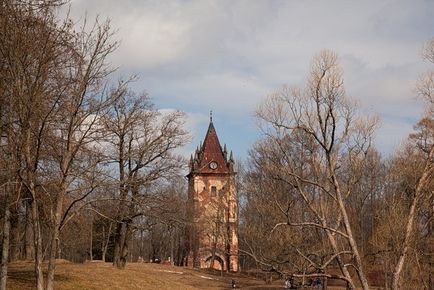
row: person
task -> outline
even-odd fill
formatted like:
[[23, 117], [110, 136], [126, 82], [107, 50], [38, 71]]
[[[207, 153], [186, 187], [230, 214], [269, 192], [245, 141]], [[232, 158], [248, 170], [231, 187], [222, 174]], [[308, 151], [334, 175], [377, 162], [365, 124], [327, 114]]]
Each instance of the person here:
[[291, 289], [292, 285], [291, 283], [291, 279], [287, 278], [285, 281], [285, 289]]

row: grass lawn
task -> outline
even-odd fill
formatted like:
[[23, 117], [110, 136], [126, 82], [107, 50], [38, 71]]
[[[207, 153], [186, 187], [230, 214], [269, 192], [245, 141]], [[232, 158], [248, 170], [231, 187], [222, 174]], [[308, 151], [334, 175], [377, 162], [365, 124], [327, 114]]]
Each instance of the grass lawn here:
[[[61, 260], [56, 264], [55, 290], [94, 289], [196, 289], [231, 289], [231, 280], [234, 279], [239, 287], [243, 289], [283, 289], [283, 281], [276, 281], [271, 285], [266, 285], [264, 281], [245, 276], [234, 274], [226, 274], [222, 277], [217, 273], [212, 273], [205, 271], [189, 268], [177, 267], [166, 265], [143, 263], [127, 263], [126, 270], [119, 270], [113, 267], [111, 263], [95, 262], [80, 264], [76, 264]], [[18, 290], [35, 289], [34, 282], [33, 263], [29, 262], [14, 262], [9, 265], [7, 289]]]

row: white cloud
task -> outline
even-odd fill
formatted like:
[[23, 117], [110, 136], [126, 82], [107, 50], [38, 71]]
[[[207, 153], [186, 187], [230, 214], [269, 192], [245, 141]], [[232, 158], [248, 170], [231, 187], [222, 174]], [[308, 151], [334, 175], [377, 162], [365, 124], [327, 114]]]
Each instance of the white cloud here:
[[434, 18], [431, 14], [434, 9], [434, 1], [395, 1], [385, 0], [356, 2], [340, 0], [318, 1], [255, 1], [251, 0], [191, 1], [156, 1], [72, 0], [71, 7], [72, 16], [78, 20], [87, 10], [90, 19], [97, 14], [112, 19], [113, 26], [118, 30], [117, 37], [122, 41], [121, 46], [112, 58], [115, 66], [122, 66], [122, 72], [141, 74], [141, 88], [146, 89], [159, 107], [174, 107], [188, 112], [192, 134], [206, 131], [208, 110], [212, 109], [226, 118], [233, 118], [233, 126], [223, 126], [220, 131], [238, 131], [240, 135], [251, 133], [236, 123], [241, 119], [248, 120], [238, 124], [254, 123], [251, 117], [260, 100], [283, 84], [300, 85], [306, 78], [312, 56], [322, 48], [334, 49], [340, 55], [348, 94], [359, 99], [363, 110], [379, 114], [383, 119], [384, 126], [380, 130], [378, 143], [388, 151], [392, 149], [392, 143], [403, 138], [421, 113], [421, 106], [414, 98], [413, 86], [418, 75], [426, 70], [419, 54], [423, 42], [433, 37]]

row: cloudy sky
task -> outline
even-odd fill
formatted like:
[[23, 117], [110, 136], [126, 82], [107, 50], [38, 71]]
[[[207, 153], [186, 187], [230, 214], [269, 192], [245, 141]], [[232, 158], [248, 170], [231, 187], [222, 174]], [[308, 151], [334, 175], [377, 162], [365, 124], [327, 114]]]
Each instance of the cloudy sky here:
[[213, 111], [213, 119], [221, 141], [233, 149], [236, 156], [246, 158], [248, 150], [259, 136], [253, 115], [256, 108], [266, 96], [284, 85], [302, 85], [306, 79], [310, 62], [315, 53], [324, 48], [332, 49], [338, 53], [344, 72], [345, 85], [348, 95], [358, 100], [362, 112], [380, 115], [382, 125], [376, 135], [376, 143], [380, 151], [386, 155], [391, 153], [411, 130], [423, 110], [421, 102], [415, 98], [414, 87], [417, 77], [430, 67], [421, 59], [421, 49], [424, 43], [434, 36], [434, 1], [429, 0], [321, 1], [277, 1], [231, 0], [200, 1], [84, 0], [71, 0], [71, 16], [77, 20], [83, 19], [86, 13], [90, 20], [97, 15], [101, 18], [110, 18], [121, 46], [111, 57], [110, 61], [119, 68], [117, 75], [137, 74], [141, 78], [135, 85], [135, 90], [148, 92], [155, 104], [162, 109], [179, 109], [189, 114], [188, 127], [195, 139], [184, 151], [189, 153], [203, 139], [209, 120], [209, 110]]

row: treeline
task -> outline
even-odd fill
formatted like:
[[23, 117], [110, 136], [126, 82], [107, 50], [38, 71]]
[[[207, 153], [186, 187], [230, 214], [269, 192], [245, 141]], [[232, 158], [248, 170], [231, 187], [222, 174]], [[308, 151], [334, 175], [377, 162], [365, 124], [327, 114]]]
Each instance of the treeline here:
[[[35, 260], [36, 289], [53, 289], [56, 260], [63, 257], [77, 262], [96, 257], [112, 261], [122, 269], [130, 256], [130, 247], [137, 244], [137, 233], [141, 233], [141, 241], [152, 240], [156, 251], [164, 245], [160, 239], [167, 239], [166, 246], [173, 257], [176, 243], [182, 243], [178, 236], [183, 223], [184, 191], [178, 179], [185, 162], [175, 151], [189, 140], [189, 135], [184, 129], [185, 115], [179, 111], [161, 112], [155, 108], [146, 94], [138, 94], [129, 89], [131, 78], [114, 83], [109, 81], [113, 71], [106, 59], [118, 47], [108, 21], [102, 22], [98, 19], [91, 25], [84, 23], [81, 28], [69, 18], [61, 18], [56, 14], [64, 2], [56, 0], [36, 1], [0, 0], [0, 161], [1, 167], [0, 178], [2, 241], [1, 289], [6, 289], [7, 263], [18, 259]], [[48, 261], [48, 271], [44, 277], [42, 266], [43, 261]], [[140, 254], [144, 255], [145, 247], [140, 245]]]
[[[240, 247], [244, 256], [244, 267], [257, 267], [302, 281], [330, 278], [343, 280], [351, 290], [360, 287], [367, 290], [375, 282], [388, 289], [432, 289], [434, 285], [434, 167], [434, 69], [421, 76], [416, 89], [425, 104], [425, 113], [414, 127], [414, 131], [392, 156], [383, 158], [372, 143], [378, 123], [378, 118], [361, 115], [345, 93], [342, 73], [336, 54], [330, 51], [322, 51], [314, 58], [306, 84], [300, 88], [284, 88], [269, 96], [256, 111], [263, 136], [251, 149], [243, 178], [241, 194]], [[424, 58], [434, 65], [434, 39], [425, 46]]]

